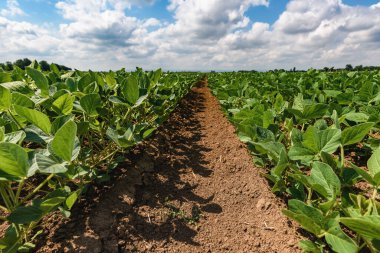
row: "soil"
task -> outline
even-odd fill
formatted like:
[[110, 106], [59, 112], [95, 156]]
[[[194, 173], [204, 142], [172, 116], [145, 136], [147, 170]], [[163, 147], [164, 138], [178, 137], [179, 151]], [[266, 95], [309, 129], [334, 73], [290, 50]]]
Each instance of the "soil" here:
[[161, 252], [301, 252], [297, 245], [301, 235], [296, 231], [300, 228], [282, 215], [281, 211], [286, 205], [271, 192], [267, 182], [260, 174], [260, 169], [253, 167], [252, 158], [244, 145], [239, 141], [234, 129], [222, 112], [219, 104], [204, 84], [192, 90], [181, 102], [170, 118], [154, 135], [150, 140], [138, 146], [128, 157], [123, 167], [119, 169], [117, 178], [105, 189], [100, 190], [93, 186], [88, 194], [85, 201], [81, 201], [73, 210], [74, 215], [69, 219], [63, 219], [58, 215], [54, 215], [44, 222], [45, 232], [39, 236], [41, 242], [37, 247], [36, 252]]

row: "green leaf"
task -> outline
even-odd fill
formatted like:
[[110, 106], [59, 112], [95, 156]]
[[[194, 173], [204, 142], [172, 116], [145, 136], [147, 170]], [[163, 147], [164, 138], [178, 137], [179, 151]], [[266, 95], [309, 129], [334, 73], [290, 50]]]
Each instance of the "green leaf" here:
[[86, 87], [90, 85], [93, 81], [93, 79], [90, 74], [87, 74], [82, 77], [81, 78], [78, 82], [78, 89], [83, 92], [85, 91]]
[[0, 86], [0, 111], [3, 110], [7, 110], [11, 107], [12, 101], [12, 95], [10, 91], [2, 86]]
[[5, 138], [5, 128], [4, 127], [0, 127], [0, 142], [3, 142]]
[[133, 76], [131, 75], [123, 81], [121, 86], [122, 88], [122, 93], [126, 100], [131, 104], [135, 104], [139, 98], [139, 89], [138, 80]]
[[313, 160], [315, 156], [315, 154], [313, 151], [301, 146], [292, 146], [289, 151], [288, 154], [289, 158], [292, 160], [299, 160], [305, 163], [307, 163]]
[[373, 185], [376, 185], [376, 183], [370, 174], [369, 174], [364, 170], [358, 167], [352, 163], [350, 163], [350, 166], [364, 179], [368, 182]]
[[337, 227], [330, 228], [328, 232], [326, 232], [325, 237], [326, 241], [334, 252], [341, 253], [357, 253], [359, 249], [359, 248], [355, 242], [341, 230], [339, 226]]
[[81, 98], [80, 101], [81, 106], [86, 113], [90, 116], [94, 116], [98, 115], [97, 108], [101, 107], [102, 103], [101, 99], [99, 94], [91, 93], [93, 94], [89, 94]]
[[58, 205], [62, 204], [66, 199], [66, 197], [61, 196], [57, 196], [55, 197], [49, 197], [42, 202], [39, 206], [40, 210], [44, 213], [42, 214], [45, 215], [52, 211], [58, 207]]
[[367, 114], [361, 113], [349, 112], [351, 113], [348, 113], [342, 116], [343, 117], [348, 120], [353, 121], [357, 123], [361, 123], [366, 122], [368, 121], [369, 117]]
[[36, 154], [36, 160], [38, 167], [38, 171], [42, 172], [40, 173], [50, 174], [65, 173], [67, 170], [67, 168], [62, 164], [57, 161], [55, 161], [47, 156], [40, 154]]
[[72, 112], [73, 106], [75, 99], [75, 97], [68, 93], [65, 94], [59, 97], [53, 102], [52, 107], [54, 111], [58, 114], [68, 115], [69, 114]]
[[34, 221], [37, 221], [42, 217], [43, 213], [38, 207], [34, 206], [27, 206], [25, 207], [19, 207], [8, 216], [7, 218], [10, 222], [18, 224], [27, 224]]
[[60, 74], [60, 72], [57, 66], [53, 63], [51, 64], [50, 65], [50, 70], [55, 73], [55, 74], [59, 76]]
[[21, 245], [18, 240], [18, 234], [14, 223], [13, 225], [9, 226], [5, 233], [5, 234], [0, 240], [0, 249], [2, 253], [16, 253], [20, 245]]
[[75, 148], [75, 141], [77, 129], [77, 125], [72, 121], [69, 121], [61, 127], [57, 132], [51, 144], [51, 148], [55, 155], [56, 155], [62, 159], [69, 162], [72, 161], [74, 148]]
[[347, 128], [342, 131], [342, 145], [345, 146], [357, 143], [359, 142], [367, 135], [374, 125], [374, 123], [370, 122], [368, 123], [364, 123], [350, 127]]
[[304, 202], [297, 200], [293, 199], [288, 201], [289, 210], [283, 210], [283, 213], [290, 218], [296, 221], [306, 230], [316, 235], [317, 236], [321, 236], [324, 232], [322, 227], [324, 218], [321, 211], [311, 206], [306, 205]]
[[303, 143], [302, 141], [303, 146], [311, 150], [312, 150], [317, 154], [323, 151], [330, 154], [336, 151], [340, 144], [341, 132], [339, 129], [334, 129], [318, 130], [316, 127], [312, 126], [307, 129], [307, 130], [303, 136]]
[[3, 83], [12, 82], [12, 77], [10, 73], [4, 72], [0, 72], [0, 83]]
[[374, 177], [376, 175], [380, 173], [380, 148], [376, 149], [370, 158], [367, 162], [368, 170], [370, 174]]
[[49, 94], [49, 87], [48, 80], [45, 76], [44, 74], [37, 70], [29, 67], [26, 67], [26, 72], [33, 80], [34, 81], [36, 86], [41, 90], [41, 94], [44, 96], [48, 96]]
[[284, 170], [287, 168], [288, 164], [288, 159], [285, 149], [281, 150], [279, 155], [279, 159], [277, 163], [276, 167], [275, 167], [271, 170], [271, 174], [276, 177], [279, 178], [281, 178]]
[[18, 145], [11, 143], [7, 143], [3, 142], [5, 143], [0, 143], [0, 170], [10, 175], [20, 177], [26, 177], [28, 173], [27, 173], [30, 166], [28, 161], [28, 157], [27, 153], [23, 148]]
[[35, 104], [29, 97], [23, 94], [17, 92], [13, 92], [12, 95], [12, 104], [21, 106], [29, 108], [34, 108]]
[[309, 120], [312, 119], [320, 118], [323, 116], [324, 116], [328, 109], [328, 105], [326, 104], [314, 104], [310, 105], [307, 105], [305, 106], [302, 114], [302, 118], [305, 119]]
[[351, 218], [340, 218], [340, 222], [352, 230], [365, 237], [380, 240], [380, 216], [378, 215], [368, 215], [370, 216], [366, 216]]
[[81, 190], [80, 189], [76, 191], [71, 194], [70, 195], [66, 200], [65, 205], [66, 203], [67, 208], [70, 210], [77, 200], [81, 193]]
[[18, 115], [25, 118], [30, 122], [39, 128], [47, 134], [50, 134], [51, 130], [51, 123], [48, 116], [41, 112], [36, 110], [16, 105], [13, 106], [15, 110]]
[[299, 243], [300, 248], [306, 252], [317, 253], [322, 253], [324, 252], [322, 248], [317, 245], [313, 242], [309, 240], [301, 240]]
[[268, 128], [270, 124], [273, 124], [274, 120], [273, 113], [270, 111], [265, 111], [263, 115], [263, 128]]
[[314, 162], [309, 179], [309, 182], [312, 188], [324, 197], [330, 199], [335, 197], [340, 194], [340, 190], [341, 186], [340, 181], [338, 177], [333, 170], [329, 165], [321, 162]]
[[26, 137], [26, 135], [24, 131], [20, 130], [21, 131], [17, 131], [9, 133], [4, 135], [4, 142], [15, 143], [13, 144], [18, 144], [20, 145]]

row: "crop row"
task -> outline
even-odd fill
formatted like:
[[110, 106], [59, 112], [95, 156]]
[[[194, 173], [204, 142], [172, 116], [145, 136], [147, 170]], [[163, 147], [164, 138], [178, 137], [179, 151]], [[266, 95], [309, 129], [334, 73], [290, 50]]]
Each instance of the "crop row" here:
[[60, 210], [64, 216], [69, 216], [71, 208], [90, 183], [109, 179], [109, 174], [123, 159], [122, 154], [149, 136], [166, 119], [177, 104], [199, 77], [197, 74], [187, 73], [178, 74], [172, 73], [164, 73], [160, 70], [147, 72], [140, 69], [128, 74], [124, 69], [114, 72], [86, 72], [76, 71], [62, 72], [52, 63], [50, 72], [42, 72], [38, 64], [34, 62], [24, 70], [15, 66], [12, 72], [0, 71], [0, 215], [0, 219], [10, 225], [0, 241], [0, 251], [5, 252], [26, 252], [33, 248], [36, 236], [41, 233], [38, 226], [41, 219], [53, 211]]
[[255, 164], [267, 169], [266, 177], [272, 182], [274, 192], [289, 198], [288, 209], [283, 211], [285, 215], [299, 223], [302, 227], [313, 235], [315, 239], [300, 241], [300, 247], [307, 252], [323, 252], [328, 248], [334, 252], [345, 253], [353, 253], [365, 250], [373, 252], [380, 252], [380, 207], [379, 198], [380, 174], [380, 105], [380, 72], [339, 72], [329, 73], [310, 70], [303, 73], [276, 72], [260, 73], [217, 73], [209, 75], [209, 85], [225, 110], [230, 119], [235, 125], [240, 138], [247, 144], [254, 157]]

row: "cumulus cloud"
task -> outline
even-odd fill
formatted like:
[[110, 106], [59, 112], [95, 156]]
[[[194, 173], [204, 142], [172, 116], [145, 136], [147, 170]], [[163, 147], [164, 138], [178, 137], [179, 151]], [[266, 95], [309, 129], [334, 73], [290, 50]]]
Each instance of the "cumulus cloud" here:
[[182, 70], [204, 70], [217, 69], [222, 70], [288, 68], [295, 66], [301, 68], [332, 66], [343, 66], [347, 63], [369, 65], [376, 65], [380, 56], [380, 2], [369, 7], [345, 5], [341, 0], [290, 0], [285, 10], [273, 24], [254, 21], [256, 17], [249, 17], [246, 11], [257, 6], [269, 6], [269, 0], [170, 0], [167, 8], [174, 18], [171, 24], [155, 18], [140, 19], [130, 14], [132, 9], [154, 4], [156, 0], [59, 0], [55, 6], [65, 21], [57, 27], [51, 28], [26, 22], [12, 21], [11, 16], [24, 14], [15, 0], [8, 0], [6, 9], [0, 10], [0, 37], [8, 39], [0, 41], [0, 57], [5, 59], [6, 55], [45, 55], [47, 59], [52, 59], [74, 67], [85, 69], [89, 68], [100, 69], [141, 66], [147, 68], [159, 68]]
[[2, 59], [6, 60], [13, 59], [16, 57], [32, 56], [36, 57], [47, 56], [53, 53], [59, 40], [53, 36], [50, 35], [50, 31], [33, 24], [26, 22], [20, 22], [12, 21], [0, 16], [0, 38], [5, 38], [0, 40], [0, 55]]
[[7, 3], [6, 8], [5, 8], [0, 11], [0, 15], [5, 16], [16, 16], [25, 15], [24, 11], [19, 7], [19, 4], [17, 0], [7, 0]]

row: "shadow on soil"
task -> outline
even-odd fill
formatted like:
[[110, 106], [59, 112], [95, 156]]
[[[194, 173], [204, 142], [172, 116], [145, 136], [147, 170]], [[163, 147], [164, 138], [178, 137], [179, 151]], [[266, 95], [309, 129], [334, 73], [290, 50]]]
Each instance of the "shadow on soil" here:
[[[214, 196], [203, 198], [195, 193], [196, 186], [196, 177], [209, 177], [212, 172], [208, 167], [204, 154], [211, 150], [202, 144], [202, 127], [198, 113], [204, 111], [204, 98], [201, 93], [191, 92], [182, 101], [170, 118], [156, 133], [149, 141], [138, 147], [129, 155], [125, 166], [117, 171], [117, 178], [107, 190], [95, 190], [87, 195], [85, 201], [81, 201], [73, 210], [73, 216], [70, 220], [65, 222], [59, 221], [47, 226], [45, 239], [37, 252], [47, 252], [55, 247], [57, 252], [75, 252], [128, 252], [141, 243], [152, 242], [165, 244], [169, 239], [197, 245], [193, 238], [197, 234], [196, 221], [202, 218], [202, 213], [222, 213], [222, 207], [212, 201]], [[188, 206], [189, 212], [182, 212], [184, 207]], [[147, 169], [142, 167], [152, 167]]]
[[[164, 206], [171, 210], [171, 214], [165, 222], [156, 224], [146, 220], [146, 211], [143, 216], [136, 212], [132, 213], [131, 223], [135, 224], [130, 232], [136, 236], [148, 241], [164, 241], [170, 238], [190, 244], [197, 245], [192, 239], [197, 233], [193, 226], [189, 223], [193, 222], [196, 223], [202, 212], [217, 213], [223, 212], [221, 208], [218, 204], [212, 202], [213, 196], [207, 198], [203, 198], [194, 193], [197, 185], [189, 185], [189, 177], [209, 177], [212, 172], [207, 166], [208, 164], [204, 158], [206, 152], [211, 150], [202, 144], [202, 128], [197, 113], [206, 110], [203, 105], [204, 99], [201, 94], [192, 92], [182, 101], [180, 106], [164, 126], [155, 137], [154, 143], [158, 152], [154, 158], [155, 172], [151, 176], [149, 184], [140, 187], [137, 191], [137, 198], [136, 207], [141, 207], [147, 205], [149, 210], [159, 209]], [[187, 217], [181, 217], [181, 209], [177, 207], [184, 203], [191, 203], [189, 208], [191, 211], [187, 212]], [[141, 208], [138, 208], [141, 213]]]

